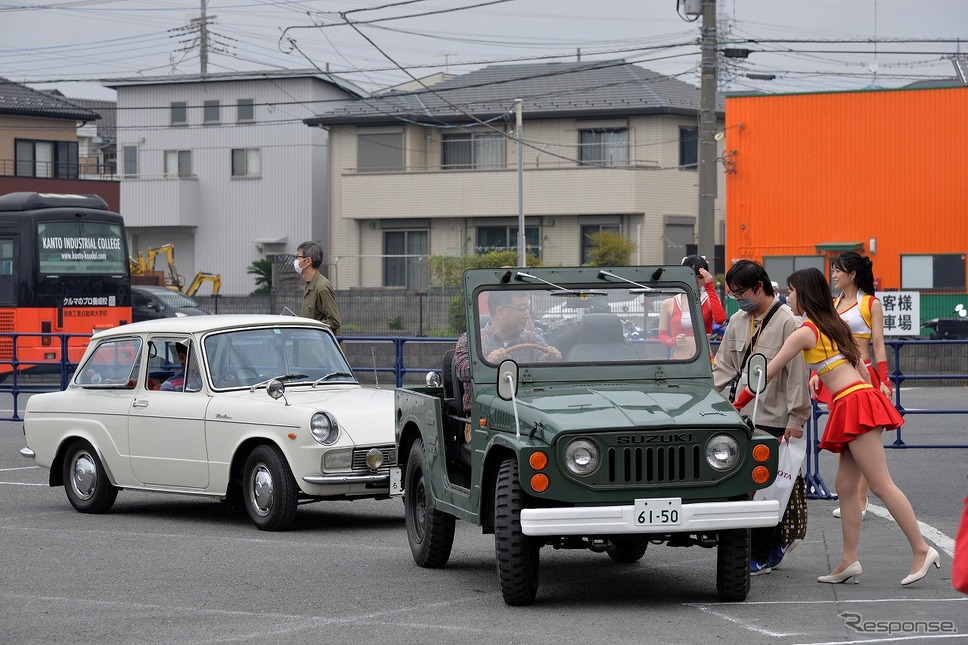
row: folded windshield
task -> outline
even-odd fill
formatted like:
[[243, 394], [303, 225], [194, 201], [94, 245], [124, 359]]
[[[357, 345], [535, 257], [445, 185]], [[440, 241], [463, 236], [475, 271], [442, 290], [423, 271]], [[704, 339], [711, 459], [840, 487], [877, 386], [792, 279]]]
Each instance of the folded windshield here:
[[699, 342], [707, 342], [702, 318], [693, 326], [697, 312], [689, 294], [686, 290], [663, 285], [662, 289], [642, 289], [632, 285], [596, 284], [593, 289], [551, 285], [525, 289], [505, 288], [479, 291], [476, 312], [480, 357], [493, 366], [510, 357], [521, 365], [551, 362], [582, 363], [662, 361], [691, 361], [697, 356]]

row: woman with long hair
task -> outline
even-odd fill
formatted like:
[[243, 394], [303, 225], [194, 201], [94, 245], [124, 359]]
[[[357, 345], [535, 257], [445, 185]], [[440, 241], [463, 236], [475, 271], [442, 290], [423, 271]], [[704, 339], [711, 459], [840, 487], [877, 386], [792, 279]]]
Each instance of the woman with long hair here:
[[[692, 333], [693, 323], [688, 304], [685, 300], [685, 294], [680, 294], [662, 301], [659, 314], [659, 339], [671, 352], [671, 359], [689, 359], [695, 354], [694, 337]], [[700, 255], [690, 255], [683, 258], [681, 265], [690, 267], [695, 272], [703, 319], [702, 323], [707, 337], [713, 332], [713, 324], [723, 324], [726, 319], [725, 310], [715, 290], [714, 279], [708, 270], [708, 262]]]
[[[931, 565], [940, 568], [938, 552], [927, 544], [921, 535], [916, 517], [909, 501], [890, 476], [881, 437], [884, 428], [897, 429], [904, 421], [882, 392], [873, 388], [848, 324], [837, 314], [823, 273], [814, 268], [795, 271], [788, 279], [789, 303], [795, 314], [808, 316], [801, 328], [789, 336], [767, 368], [767, 380], [773, 378], [793, 357], [802, 352], [807, 363], [818, 372], [820, 379], [833, 394], [829, 418], [819, 447], [840, 454], [836, 488], [841, 500], [843, 547], [840, 559], [831, 574], [818, 577], [818, 582], [829, 583], [857, 582], [863, 570], [857, 556], [862, 517], [860, 501], [856, 494], [861, 476], [865, 477], [872, 491], [883, 501], [908, 540], [912, 550], [912, 561], [909, 573], [901, 582], [902, 587], [924, 578]], [[748, 387], [742, 391], [733, 405], [742, 408], [754, 398]]]
[[[875, 286], [871, 259], [852, 251], [841, 254], [831, 262], [833, 284], [835, 291], [841, 292], [833, 302], [837, 312], [850, 328], [855, 342], [870, 376], [871, 384], [890, 399], [892, 392], [891, 384], [887, 372], [887, 357], [883, 333], [883, 307], [875, 295]], [[811, 390], [819, 401], [830, 406], [830, 391], [823, 387], [819, 378], [815, 374], [810, 377]], [[866, 516], [869, 501], [867, 495], [867, 482], [862, 476], [857, 493], [862, 509], [862, 518]], [[839, 507], [833, 511], [834, 517], [841, 517], [841, 511]]]

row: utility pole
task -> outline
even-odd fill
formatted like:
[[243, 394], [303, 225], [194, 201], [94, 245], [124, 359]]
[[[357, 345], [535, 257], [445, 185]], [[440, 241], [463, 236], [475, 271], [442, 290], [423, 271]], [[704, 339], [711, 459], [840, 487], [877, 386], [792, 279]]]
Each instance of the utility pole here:
[[699, 255], [704, 256], [715, 272], [715, 202], [718, 190], [717, 182], [716, 101], [717, 79], [717, 61], [716, 0], [702, 0], [700, 117], [698, 154], [699, 193], [697, 242]]
[[515, 132], [517, 145], [517, 167], [518, 189], [518, 267], [526, 268], [526, 244], [525, 225], [523, 201], [523, 169], [522, 146], [523, 134], [522, 130], [523, 122], [523, 99], [514, 99], [516, 118]]
[[208, 41], [207, 0], [200, 0], [201, 4], [201, 14], [199, 22], [200, 64], [200, 71], [201, 75], [207, 75], [208, 52], [209, 46]]

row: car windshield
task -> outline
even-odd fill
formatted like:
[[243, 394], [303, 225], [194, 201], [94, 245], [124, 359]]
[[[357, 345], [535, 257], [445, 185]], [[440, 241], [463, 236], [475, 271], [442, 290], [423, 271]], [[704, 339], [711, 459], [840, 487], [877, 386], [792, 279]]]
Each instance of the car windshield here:
[[520, 364], [532, 364], [549, 362], [582, 363], [660, 361], [691, 361], [698, 355], [699, 342], [707, 342], [702, 320], [695, 328], [692, 323], [696, 314], [690, 292], [668, 285], [648, 290], [628, 285], [602, 284], [593, 288], [547, 287], [518, 290], [507, 289], [479, 291], [476, 310], [480, 340], [478, 351], [484, 362], [494, 365], [510, 357]]
[[253, 386], [275, 377], [284, 377], [287, 385], [302, 383], [310, 384], [327, 376], [325, 383], [356, 383], [352, 370], [341, 353], [333, 337], [321, 329], [296, 327], [272, 327], [231, 331], [210, 335], [204, 340], [205, 360], [215, 389]]
[[156, 291], [154, 294], [169, 307], [175, 308], [194, 307], [200, 307], [200, 305], [193, 299], [181, 293], [168, 289]]

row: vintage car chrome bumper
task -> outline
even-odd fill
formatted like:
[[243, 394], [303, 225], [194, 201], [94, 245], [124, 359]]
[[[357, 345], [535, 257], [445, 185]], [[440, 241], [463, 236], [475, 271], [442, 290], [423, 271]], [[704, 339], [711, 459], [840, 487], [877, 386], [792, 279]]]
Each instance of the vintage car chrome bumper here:
[[35, 458], [35, 454], [33, 450], [28, 447], [23, 447], [20, 451], [21, 456], [27, 459], [33, 460]]
[[303, 480], [311, 484], [320, 485], [373, 483], [389, 485], [390, 478], [388, 472], [371, 473], [327, 474], [309, 474], [302, 477]]
[[526, 535], [578, 535], [709, 532], [728, 529], [769, 527], [777, 525], [781, 518], [781, 509], [777, 500], [688, 503], [682, 504], [682, 517], [680, 523], [673, 525], [656, 525], [640, 526], [635, 523], [634, 506], [610, 506], [521, 509], [521, 531]]

